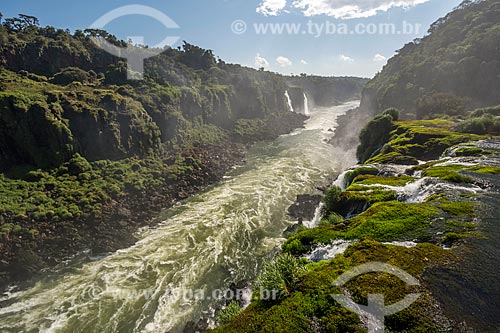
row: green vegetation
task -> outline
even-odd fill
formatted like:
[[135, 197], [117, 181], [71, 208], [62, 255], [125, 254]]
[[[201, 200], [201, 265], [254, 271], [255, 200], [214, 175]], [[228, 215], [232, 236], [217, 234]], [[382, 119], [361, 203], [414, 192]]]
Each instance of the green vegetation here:
[[350, 188], [354, 185], [385, 185], [389, 186], [400, 187], [405, 185], [416, 180], [412, 177], [404, 175], [396, 177], [386, 177], [363, 174], [358, 176], [354, 179]]
[[456, 128], [457, 131], [463, 133], [470, 133], [483, 135], [486, 134], [496, 135], [500, 135], [500, 116], [494, 116], [490, 114], [486, 114], [480, 117], [474, 117], [470, 118], [459, 124]]
[[393, 127], [392, 123], [393, 119], [391, 115], [383, 114], [378, 116], [368, 123], [368, 125], [361, 131], [360, 138], [360, 144], [357, 150], [357, 157], [360, 163], [364, 163], [366, 161], [389, 140], [390, 134]]
[[466, 0], [451, 13], [432, 24], [426, 36], [409, 43], [399, 50], [397, 55], [389, 60], [387, 66], [367, 84], [367, 89], [373, 96], [372, 100], [379, 111], [395, 106], [401, 110], [403, 118], [418, 117], [422, 118], [444, 116], [464, 116], [469, 106], [488, 106], [500, 104], [500, 97], [497, 93], [500, 89], [500, 82], [498, 78], [500, 71], [500, 64], [496, 49], [500, 42], [500, 24], [496, 18], [500, 13], [500, 7], [497, 1], [470, 1]]
[[335, 213], [330, 213], [328, 216], [320, 220], [319, 226], [320, 225], [336, 225], [343, 222], [344, 220], [344, 219], [341, 214]]
[[478, 156], [482, 155], [486, 153], [485, 151], [479, 148], [475, 147], [471, 147], [469, 148], [461, 148], [456, 150], [455, 152], [455, 156], [459, 157], [462, 156]]
[[[287, 297], [276, 303], [256, 300], [232, 321], [212, 331], [228, 333], [235, 332], [314, 332], [313, 327], [329, 332], [361, 333], [366, 331], [360, 326], [360, 320], [356, 315], [340, 306], [330, 295], [342, 293], [340, 288], [333, 286], [333, 282], [344, 272], [363, 263], [378, 261], [396, 265], [419, 278], [426, 268], [432, 265], [453, 260], [453, 256], [450, 252], [429, 244], [421, 244], [412, 249], [383, 245], [369, 239], [350, 246], [345, 253], [330, 261], [309, 264], [309, 270], [303, 275]], [[435, 303], [430, 293], [424, 289], [419, 289], [424, 295], [409, 308], [398, 314], [386, 318], [387, 329], [391, 331], [436, 332], [442, 328], [434, 311], [429, 311]], [[378, 273], [374, 273], [358, 277], [349, 282], [346, 286], [354, 301], [361, 304], [366, 303], [367, 293], [384, 293], [389, 304], [400, 300], [410, 292], [415, 292], [394, 276]]]
[[[433, 119], [431, 120], [409, 121], [402, 121], [394, 122], [391, 132], [386, 134], [383, 141], [379, 141], [376, 145], [379, 148], [376, 155], [365, 161], [366, 164], [382, 164], [387, 163], [407, 165], [414, 165], [418, 164], [418, 160], [430, 160], [438, 158], [447, 149], [458, 144], [470, 142], [485, 139], [486, 137], [473, 134], [466, 134], [454, 132], [450, 129], [455, 125], [452, 121], [441, 119]], [[360, 147], [360, 151], [368, 150], [371, 151], [374, 149], [365, 147], [362, 139]], [[372, 130], [370, 124], [363, 130], [367, 132]], [[364, 162], [361, 158], [360, 162]]]
[[217, 318], [217, 323], [221, 324], [222, 325], [227, 323], [234, 319], [237, 315], [241, 313], [242, 310], [239, 305], [237, 301], [232, 301], [222, 310], [221, 310]]
[[291, 291], [295, 288], [301, 276], [304, 274], [305, 270], [304, 263], [300, 261], [291, 255], [286, 253], [283, 253], [265, 265], [257, 280], [257, 286], [262, 290], [271, 293], [275, 298], [271, 297], [268, 301], [275, 301], [283, 298], [289, 295]]
[[439, 208], [444, 211], [448, 213], [456, 216], [460, 216], [464, 215], [468, 217], [474, 216], [475, 208], [475, 207], [471, 202], [463, 201], [461, 202], [445, 202], [439, 205]]
[[339, 203], [342, 190], [340, 187], [336, 186], [332, 186], [325, 191], [323, 199], [323, 215], [325, 215], [325, 212], [331, 212], [335, 210], [335, 208]]
[[346, 187], [350, 186], [352, 182], [357, 176], [362, 175], [378, 175], [379, 171], [380, 170], [374, 167], [365, 166], [361, 166], [347, 172], [345, 176], [345, 185]]
[[464, 169], [464, 167], [459, 165], [449, 165], [445, 166], [434, 166], [427, 169], [422, 172], [422, 176], [427, 177], [434, 177], [439, 178], [442, 180], [457, 183], [472, 183], [473, 179], [469, 177], [461, 175], [457, 172]]
[[411, 239], [427, 239], [428, 235], [425, 231], [429, 228], [432, 218], [439, 216], [440, 210], [429, 203], [413, 204], [407, 204], [395, 201], [377, 203], [361, 214], [346, 221], [344, 225], [321, 226], [314, 229], [308, 229], [290, 237], [282, 247], [285, 252], [297, 255], [307, 252], [314, 246], [320, 244], [327, 244], [336, 239], [362, 239], [367, 237], [383, 242]]
[[80, 220], [91, 217], [98, 218], [103, 216], [105, 206], [129, 193], [135, 193], [150, 189], [157, 188], [171, 180], [202, 166], [196, 160], [179, 158], [172, 164], [168, 164], [161, 160], [155, 159], [138, 159], [134, 158], [118, 161], [110, 161], [106, 160], [90, 163], [77, 153], [73, 158], [59, 167], [50, 171], [34, 170], [25, 173], [22, 178], [10, 178], [0, 174], [0, 206], [2, 210], [1, 215], [4, 220], [14, 220], [27, 222], [32, 219], [41, 222], [53, 222], [72, 220]]
[[463, 172], [485, 174], [500, 174], [500, 168], [496, 167], [479, 165], [473, 166], [467, 166], [458, 164], [454, 164], [442, 166], [436, 166], [434, 162], [429, 164], [424, 164], [411, 170], [422, 170], [422, 176], [427, 177], [434, 177], [442, 179], [440, 180], [448, 181], [456, 183], [472, 183], [473, 179], [468, 176], [462, 175]]

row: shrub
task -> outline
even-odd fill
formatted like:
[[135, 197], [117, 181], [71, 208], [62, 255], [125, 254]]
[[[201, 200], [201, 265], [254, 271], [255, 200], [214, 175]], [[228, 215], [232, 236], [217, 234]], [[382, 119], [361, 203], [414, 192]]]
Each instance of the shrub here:
[[68, 171], [69, 175], [78, 175], [92, 170], [92, 166], [90, 164], [85, 158], [78, 154], [75, 154], [71, 160], [67, 163]]
[[217, 322], [222, 325], [223, 325], [229, 322], [235, 318], [242, 310], [239, 305], [237, 301], [231, 301], [225, 308], [221, 310], [217, 318]]
[[331, 213], [325, 218], [320, 221], [320, 225], [335, 225], [340, 223], [344, 221], [344, 218], [339, 214], [335, 213]]
[[496, 106], [484, 108], [474, 110], [471, 114], [471, 118], [478, 117], [488, 114], [495, 116], [500, 116], [500, 105], [499, 105], [497, 106]]
[[280, 299], [289, 295], [291, 290], [296, 287], [300, 277], [305, 271], [305, 267], [300, 262], [297, 258], [284, 252], [272, 261], [267, 263], [258, 278], [257, 283], [258, 286], [263, 289], [272, 292], [277, 292], [276, 296]]
[[388, 115], [392, 117], [393, 121], [398, 121], [400, 117], [400, 111], [398, 109], [394, 108], [389, 108], [382, 112], [382, 115]]
[[486, 114], [480, 117], [474, 117], [466, 120], [457, 126], [456, 129], [458, 132], [465, 133], [477, 134], [482, 135], [487, 134], [496, 135], [500, 135], [500, 117], [489, 114]]
[[337, 204], [339, 203], [342, 192], [341, 188], [337, 186], [332, 186], [326, 190], [323, 199], [324, 206], [323, 207], [323, 216], [325, 216], [329, 213], [335, 211]]
[[76, 67], [69, 67], [63, 69], [58, 73], [53, 76], [50, 80], [50, 82], [55, 84], [62, 85], [67, 85], [73, 82], [85, 83], [94, 82], [97, 78], [96, 73], [92, 71], [88, 72]]

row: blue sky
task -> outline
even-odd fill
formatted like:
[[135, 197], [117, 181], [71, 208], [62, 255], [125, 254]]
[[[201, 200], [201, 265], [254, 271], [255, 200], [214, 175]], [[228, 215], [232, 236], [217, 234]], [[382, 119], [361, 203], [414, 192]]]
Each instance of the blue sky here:
[[[127, 0], [89, 0], [85, 1], [49, 0], [16, 0], [1, 4], [0, 11], [8, 18], [20, 13], [38, 16], [42, 24], [73, 30], [86, 28], [107, 12], [126, 5], [139, 4], [161, 11], [178, 24], [179, 29], [168, 29], [154, 18], [138, 15], [130, 15], [118, 18], [106, 26], [106, 30], [125, 40], [130, 36], [143, 36], [146, 44], [155, 45], [168, 36], [180, 36], [179, 44], [182, 40], [211, 49], [225, 61], [253, 67], [263, 66], [270, 70], [286, 74], [351, 75], [357, 76], [372, 77], [398, 49], [408, 42], [425, 34], [430, 24], [457, 6], [462, 0], [164, 0], [131, 1]], [[270, 23], [276, 28], [284, 27], [296, 31], [281, 33], [259, 33], [255, 30], [261, 28]], [[386, 28], [380, 28], [380, 24], [393, 24], [396, 33], [380, 33]], [[375, 33], [365, 33], [373, 28]], [[403, 33], [404, 25], [408, 30]]]

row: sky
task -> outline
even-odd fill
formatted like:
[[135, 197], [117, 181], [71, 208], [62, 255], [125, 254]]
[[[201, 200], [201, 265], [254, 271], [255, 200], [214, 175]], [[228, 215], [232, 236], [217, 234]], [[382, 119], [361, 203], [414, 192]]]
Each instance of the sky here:
[[[78, 1], [56, 0], [0, 0], [0, 11], [7, 17], [26, 14], [38, 17], [42, 26], [48, 25], [71, 30], [84, 29], [94, 26], [96, 21], [111, 33], [124, 40], [142, 38], [146, 45], [159, 45], [168, 37], [176, 37], [173, 47], [181, 45], [183, 40], [211, 50], [224, 61], [286, 74], [298, 74], [303, 73], [327, 76], [350, 76], [373, 77], [402, 46], [416, 38], [423, 37], [431, 24], [460, 4], [461, 0], [141, 0], [94, 0]], [[118, 12], [122, 13], [108, 20], [106, 14]]]

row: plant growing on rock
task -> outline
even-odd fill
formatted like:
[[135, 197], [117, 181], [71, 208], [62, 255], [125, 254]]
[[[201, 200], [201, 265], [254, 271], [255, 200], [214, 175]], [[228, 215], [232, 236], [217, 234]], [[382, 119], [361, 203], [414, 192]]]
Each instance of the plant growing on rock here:
[[234, 319], [242, 310], [238, 303], [238, 302], [233, 300], [223, 309], [220, 312], [217, 318], [217, 322], [222, 325], [227, 323]]
[[299, 260], [293, 256], [287, 253], [284, 253], [275, 258], [273, 261], [267, 263], [258, 278], [257, 284], [261, 289], [273, 293], [274, 291], [279, 300], [285, 297], [295, 288], [300, 278], [305, 272], [305, 268]]

